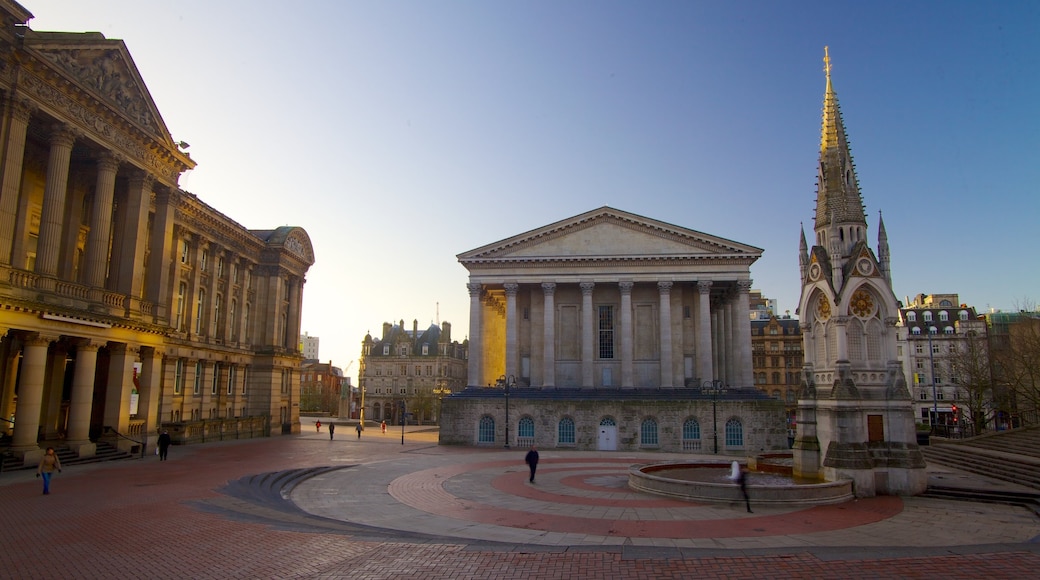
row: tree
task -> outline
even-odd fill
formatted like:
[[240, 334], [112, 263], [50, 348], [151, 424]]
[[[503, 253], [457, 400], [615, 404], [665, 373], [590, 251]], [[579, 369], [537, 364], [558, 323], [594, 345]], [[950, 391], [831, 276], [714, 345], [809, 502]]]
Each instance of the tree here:
[[434, 407], [435, 399], [428, 390], [419, 388], [416, 393], [409, 401], [409, 410], [421, 426], [423, 423], [423, 418], [430, 416]]
[[995, 404], [993, 384], [987, 340], [971, 329], [961, 340], [957, 341], [949, 359], [949, 368], [958, 390], [956, 398], [966, 410], [966, 420], [971, 424], [974, 433], [981, 433], [993, 420], [999, 406]]
[[1001, 341], [999, 349], [994, 351], [994, 370], [998, 381], [1007, 387], [1014, 396], [1018, 413], [1030, 422], [1034, 421], [1040, 408], [1040, 312], [1020, 312], [1016, 320], [1009, 324], [1006, 339]]

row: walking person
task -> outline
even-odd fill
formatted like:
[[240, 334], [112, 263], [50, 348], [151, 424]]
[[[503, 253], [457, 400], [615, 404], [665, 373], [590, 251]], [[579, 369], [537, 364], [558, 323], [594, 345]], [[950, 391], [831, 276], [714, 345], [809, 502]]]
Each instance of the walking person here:
[[321, 423], [320, 420], [315, 422], [316, 430], [316, 432], [320, 432]]
[[741, 492], [745, 500], [748, 513], [753, 513], [750, 504], [747, 488], [747, 469], [745, 466], [741, 466], [737, 478], [737, 482]]
[[525, 457], [525, 461], [528, 465], [530, 470], [530, 477], [529, 479], [530, 483], [534, 483], [537, 466], [539, 459], [539, 454], [535, 445], [532, 444], [528, 452]]
[[383, 434], [385, 434], [387, 429], [387, 426], [385, 421], [384, 419], [381, 423], [381, 430]]
[[48, 447], [39, 464], [36, 476], [38, 478], [42, 476], [43, 480], [43, 494], [50, 494], [49, 490], [51, 478], [55, 470], [61, 473], [61, 465], [53, 447]]
[[357, 434], [357, 438], [360, 440], [363, 429], [363, 428], [360, 422], [359, 422], [356, 428]]
[[168, 454], [168, 450], [172, 442], [171, 438], [167, 430], [163, 430], [157, 441], [158, 449], [158, 453], [160, 461], [166, 461]]
[[335, 427], [334, 423], [330, 423], [328, 427], [329, 434], [330, 438], [330, 442], [333, 438]]

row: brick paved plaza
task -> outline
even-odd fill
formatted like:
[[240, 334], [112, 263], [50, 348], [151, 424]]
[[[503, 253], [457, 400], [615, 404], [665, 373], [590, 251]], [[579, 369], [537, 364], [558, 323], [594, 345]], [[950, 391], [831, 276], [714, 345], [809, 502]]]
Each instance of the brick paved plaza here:
[[[367, 430], [361, 440], [344, 425], [334, 441], [312, 428], [297, 436], [173, 448], [167, 463], [150, 454], [142, 460], [69, 467], [54, 479], [51, 496], [44, 496], [31, 470], [0, 474], [0, 526], [4, 548], [0, 578], [646, 578], [713, 577], [741, 578], [1028, 577], [1040, 566], [1040, 519], [1024, 508], [926, 498], [871, 498], [840, 505], [800, 508], [755, 506], [751, 515], [738, 503], [709, 506], [632, 493], [625, 486], [627, 466], [679, 456], [544, 450], [535, 485], [528, 484], [523, 450], [490, 450], [436, 446], [436, 432], [408, 432], [402, 446], [400, 431]], [[941, 469], [933, 477], [967, 477]]]

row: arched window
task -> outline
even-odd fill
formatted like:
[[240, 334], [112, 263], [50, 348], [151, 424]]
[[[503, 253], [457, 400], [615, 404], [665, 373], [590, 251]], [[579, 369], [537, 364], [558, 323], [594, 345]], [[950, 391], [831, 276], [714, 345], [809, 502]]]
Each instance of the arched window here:
[[697, 420], [693, 418], [689, 418], [684, 422], [682, 430], [682, 445], [683, 451], [699, 451], [701, 448], [701, 432], [699, 424]]
[[944, 334], [949, 335], [951, 335], [955, 333], [955, 329], [951, 326], [947, 326], [945, 327], [944, 328]]
[[381, 404], [377, 402], [373, 406], [373, 420], [382, 420], [381, 412], [382, 412]]
[[558, 445], [575, 445], [575, 425], [573, 419], [566, 417], [561, 419], [558, 425]]
[[774, 389], [771, 394], [772, 398], [776, 400], [781, 400], [781, 391], [778, 389]]
[[923, 314], [923, 318], [924, 322], [932, 322], [932, 317], [933, 319], [932, 313], [929, 311], [925, 311]]
[[880, 322], [876, 319], [866, 322], [866, 330], [865, 334], [866, 338], [866, 354], [867, 360], [874, 361], [882, 361], [882, 328]]
[[945, 322], [949, 320], [949, 316], [948, 312], [944, 310], [939, 313], [939, 320], [943, 322]]
[[478, 443], [487, 444], [493, 444], [495, 441], [495, 422], [493, 418], [489, 416], [482, 416], [479, 422], [478, 435]]
[[648, 446], [655, 447], [659, 445], [658, 434], [658, 426], [656, 421], [651, 418], [647, 418], [641, 423], [640, 438], [640, 442], [641, 446]]
[[524, 416], [519, 421], [517, 429], [517, 439], [516, 443], [519, 448], [528, 447], [534, 444], [534, 430], [535, 428], [533, 419], [528, 416]]
[[916, 313], [911, 311], [906, 313], [906, 317], [908, 322], [916, 322], [917, 318]]
[[921, 328], [919, 327], [913, 327], [911, 331], [913, 335], [921, 335]]
[[741, 421], [736, 418], [730, 418], [725, 425], [725, 446], [728, 448], [744, 448], [743, 429]]
[[786, 403], [792, 404], [797, 402], [796, 393], [794, 389], [788, 389], [786, 392]]
[[781, 373], [779, 372], [773, 372], [772, 375], [772, 380], [773, 378], [772, 384], [781, 384]]
[[864, 345], [863, 336], [864, 332], [862, 322], [856, 318], [851, 318], [847, 325], [847, 350], [849, 361], [859, 361], [864, 360]]
[[969, 315], [967, 311], [965, 310], [961, 310], [958, 314], [959, 320], [963, 321], [967, 321]]

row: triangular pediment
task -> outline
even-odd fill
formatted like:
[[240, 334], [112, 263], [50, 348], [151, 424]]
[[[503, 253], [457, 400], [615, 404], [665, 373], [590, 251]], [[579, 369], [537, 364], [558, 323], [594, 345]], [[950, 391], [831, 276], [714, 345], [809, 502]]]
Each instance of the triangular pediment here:
[[660, 259], [744, 258], [753, 261], [762, 255], [761, 249], [730, 240], [607, 207], [598, 209], [484, 246], [459, 255], [460, 262], [547, 260]]
[[28, 31], [25, 45], [82, 90], [113, 110], [121, 117], [130, 120], [140, 129], [170, 147], [176, 147], [127, 48], [122, 40], [106, 38], [98, 32], [76, 33]]

